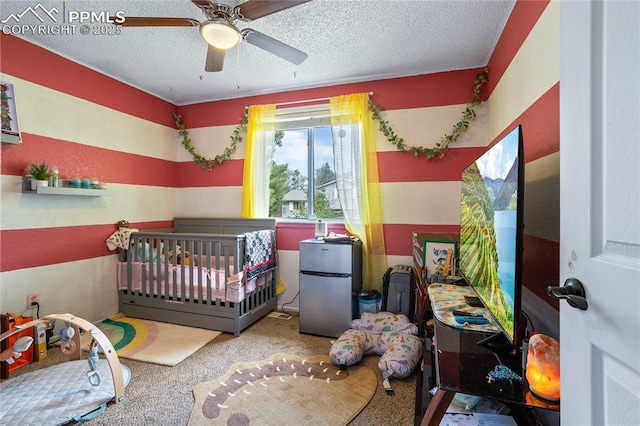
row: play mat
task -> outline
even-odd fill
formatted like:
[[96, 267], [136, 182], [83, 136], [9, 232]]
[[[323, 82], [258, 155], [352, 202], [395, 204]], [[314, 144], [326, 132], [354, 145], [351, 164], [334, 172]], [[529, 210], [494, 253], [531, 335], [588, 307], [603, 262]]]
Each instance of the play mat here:
[[[0, 425], [57, 425], [88, 420], [102, 413], [109, 401], [121, 402], [124, 398], [124, 388], [130, 381], [130, 370], [120, 364], [114, 348], [107, 338], [94, 324], [70, 314], [55, 314], [22, 324], [0, 334], [0, 342], [23, 330], [47, 322], [61, 320], [65, 325], [57, 331], [61, 341], [60, 349], [71, 361], [32, 371], [7, 380], [0, 384], [0, 392], [2, 399], [0, 406]], [[31, 349], [33, 337], [25, 336], [20, 338], [6, 350], [2, 351], [2, 362], [12, 363], [24, 352]], [[81, 361], [80, 328], [92, 337], [88, 350], [88, 359]], [[98, 354], [98, 349], [102, 350], [102, 360]]]
[[[0, 424], [7, 425], [59, 425], [88, 416], [100, 414], [106, 408], [106, 403], [114, 399], [114, 385], [107, 361], [102, 359], [98, 361], [96, 371], [103, 377], [98, 386], [91, 385], [86, 374], [88, 369], [86, 360], [79, 360], [66, 362], [20, 375], [0, 384], [0, 393], [2, 397], [2, 403], [0, 409]], [[130, 379], [130, 370], [125, 366], [121, 366], [125, 387]]]

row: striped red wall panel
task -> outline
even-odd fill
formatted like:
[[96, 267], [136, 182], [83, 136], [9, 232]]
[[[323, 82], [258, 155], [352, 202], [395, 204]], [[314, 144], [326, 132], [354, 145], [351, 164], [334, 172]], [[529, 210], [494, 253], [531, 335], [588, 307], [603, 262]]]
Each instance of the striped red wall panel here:
[[[26, 166], [31, 162], [40, 162], [45, 161], [51, 165], [56, 165], [61, 172], [61, 178], [84, 177], [96, 176], [101, 181], [109, 183], [118, 183], [174, 187], [178, 185], [177, 163], [170, 161], [82, 144], [26, 133], [22, 133], [23, 140], [21, 144], [12, 145], [2, 144], [2, 155], [1, 174], [18, 176], [22, 175]], [[153, 169], [153, 173], [148, 172]]]
[[63, 57], [36, 45], [11, 35], [0, 33], [0, 72], [10, 75], [83, 99], [96, 103], [133, 116], [141, 118], [170, 127], [174, 126], [172, 114], [176, 107], [172, 104]]
[[459, 225], [443, 225], [421, 224], [384, 224], [383, 228], [385, 237], [385, 249], [387, 255], [406, 256], [413, 256], [412, 238], [413, 232], [424, 233], [455, 233], [459, 234], [460, 230]]
[[519, 124], [522, 124], [525, 153], [525, 161], [529, 162], [559, 151], [560, 147], [559, 142], [559, 126], [560, 122], [559, 109], [559, 82], [553, 86], [530, 106], [495, 138], [489, 146], [492, 146]]
[[[276, 239], [277, 237], [277, 246], [278, 250], [287, 250], [298, 251], [300, 241], [315, 237], [315, 224], [306, 222], [294, 223], [296, 222], [282, 222], [277, 224]], [[328, 223], [328, 231], [338, 234], [342, 234], [346, 233], [344, 225], [340, 224]]]
[[[420, 157], [416, 157], [411, 153], [396, 151], [378, 152], [379, 182], [414, 182], [437, 181], [459, 181], [461, 170], [481, 154], [486, 149], [479, 147], [471, 148], [455, 148], [448, 151], [445, 159], [427, 159]], [[193, 162], [180, 162], [177, 167], [178, 171], [177, 184], [180, 187], [242, 186], [244, 160], [232, 160], [208, 171], [202, 169]]]
[[491, 73], [488, 85], [488, 93], [491, 94], [504, 73], [509, 66], [514, 57], [526, 39], [549, 3], [549, 0], [518, 0], [515, 4], [510, 16], [497, 43], [489, 62]]
[[461, 171], [487, 149], [483, 147], [471, 147], [469, 148], [450, 148], [443, 159], [436, 158], [428, 159], [422, 156], [418, 157], [409, 152], [393, 151], [378, 152], [379, 182], [393, 182], [460, 181]]
[[183, 122], [187, 128], [195, 128], [213, 126], [239, 124], [244, 108], [249, 105], [275, 103], [312, 99], [362, 92], [373, 92], [372, 101], [384, 110], [391, 110], [461, 104], [465, 104], [473, 100], [470, 89], [476, 76], [480, 69], [465, 70], [364, 82], [332, 86], [273, 94], [181, 106], [177, 106], [177, 112], [183, 116]]
[[[385, 246], [387, 255], [412, 255], [412, 236], [413, 232], [427, 233], [459, 233], [459, 225], [436, 225], [414, 224], [384, 224], [383, 228], [385, 236]], [[293, 250], [297, 251], [299, 243], [302, 240], [314, 237], [314, 223], [307, 223], [282, 222], [277, 224], [277, 238], [278, 250]], [[329, 232], [334, 232], [339, 234], [348, 232], [342, 224], [337, 224], [329, 223], [328, 228]]]
[[[531, 162], [559, 151], [559, 82], [551, 88], [533, 103], [518, 117], [514, 120], [492, 141], [491, 145], [501, 138], [518, 124], [522, 124], [525, 147], [525, 162]], [[492, 93], [520, 48], [529, 35], [549, 3], [547, 0], [535, 1], [517, 1], [489, 62], [491, 73], [489, 84], [489, 93]], [[546, 285], [557, 285], [559, 274], [559, 243], [527, 234], [525, 228], [523, 266], [523, 285], [558, 310], [558, 302], [546, 296]]]
[[[103, 225], [44, 228], [8, 230], [0, 230], [0, 250], [2, 254], [0, 261], [0, 272], [82, 260], [114, 254], [107, 249], [105, 241], [116, 229], [115, 224]], [[159, 222], [131, 223], [131, 227], [142, 229], [152, 229], [172, 227], [173, 221], [157, 221]], [[100, 242], [105, 244], [95, 244]]]
[[559, 151], [560, 147], [559, 139], [560, 135], [559, 88], [559, 83], [557, 83], [544, 94], [523, 113], [519, 119], [519, 123], [522, 124], [523, 132], [523, 136], [525, 143], [525, 158], [527, 162], [533, 161]]

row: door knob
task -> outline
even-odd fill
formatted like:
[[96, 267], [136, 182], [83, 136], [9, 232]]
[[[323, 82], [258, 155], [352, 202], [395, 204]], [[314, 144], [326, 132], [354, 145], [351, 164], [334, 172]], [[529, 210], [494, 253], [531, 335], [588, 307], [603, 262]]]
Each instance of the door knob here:
[[552, 297], [559, 299], [566, 299], [570, 306], [576, 308], [583, 310], [587, 310], [588, 306], [586, 299], [586, 294], [582, 284], [577, 278], [570, 278], [565, 281], [564, 286], [560, 287], [547, 286], [547, 294]]

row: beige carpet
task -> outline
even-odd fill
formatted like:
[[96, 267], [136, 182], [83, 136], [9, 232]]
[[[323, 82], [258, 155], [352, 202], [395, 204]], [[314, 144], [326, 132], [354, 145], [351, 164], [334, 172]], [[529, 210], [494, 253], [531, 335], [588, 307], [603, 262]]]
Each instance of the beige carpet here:
[[194, 389], [195, 403], [189, 419], [189, 426], [220, 424], [239, 426], [252, 424], [329, 425], [346, 425], [365, 407], [375, 393], [377, 385], [377, 376], [370, 368], [363, 366], [352, 367], [345, 371], [341, 371], [331, 363], [327, 355], [302, 357], [279, 353], [262, 361], [235, 363], [223, 377], [196, 385]]
[[[261, 360], [278, 353], [285, 353], [302, 357], [307, 357], [318, 354], [329, 354], [333, 339], [299, 333], [299, 319], [295, 316], [289, 320], [265, 317], [244, 331], [237, 337], [230, 333], [223, 333], [180, 363], [172, 367], [120, 358], [121, 363], [130, 368], [132, 379], [125, 392], [124, 403], [109, 404], [105, 412], [86, 424], [92, 426], [184, 426], [188, 424], [194, 405], [194, 387], [203, 382], [207, 382], [224, 375], [234, 363]], [[358, 364], [369, 368], [377, 375], [377, 388], [372, 398], [362, 411], [350, 422], [348, 426], [413, 426], [416, 392], [416, 373], [405, 379], [391, 381], [395, 396], [388, 396], [383, 388], [381, 373], [378, 367], [380, 356], [368, 355]], [[24, 366], [12, 373], [12, 377], [67, 361], [66, 356], [57, 348], [52, 348], [44, 360]], [[290, 426], [289, 422], [282, 422], [281, 426]]]
[[221, 334], [220, 332], [165, 323], [127, 317], [121, 314], [95, 324], [107, 336], [114, 347], [119, 357], [150, 363], [169, 366], [174, 366], [185, 359]]

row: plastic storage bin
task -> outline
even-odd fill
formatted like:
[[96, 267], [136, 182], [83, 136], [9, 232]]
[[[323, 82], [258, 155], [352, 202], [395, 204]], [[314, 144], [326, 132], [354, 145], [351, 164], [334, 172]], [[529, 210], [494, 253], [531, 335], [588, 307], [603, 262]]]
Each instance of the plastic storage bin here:
[[365, 312], [375, 313], [380, 312], [382, 299], [381, 298], [381, 294], [376, 290], [372, 290], [363, 292], [358, 295], [359, 305], [359, 313], [360, 315]]

